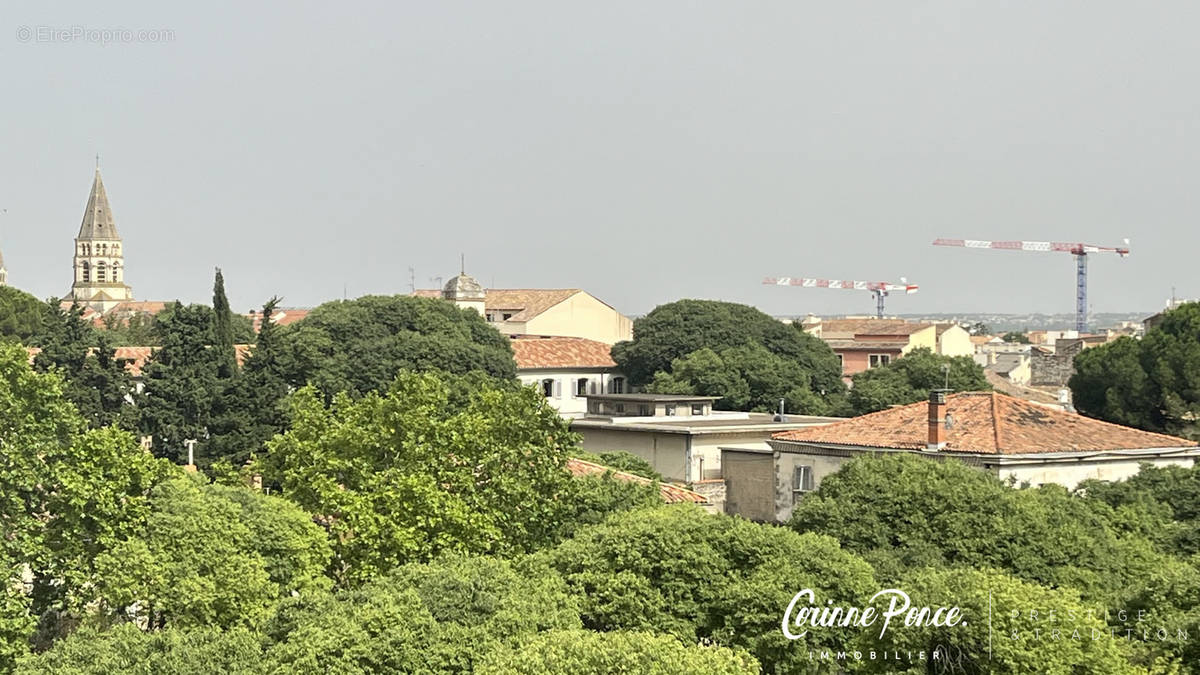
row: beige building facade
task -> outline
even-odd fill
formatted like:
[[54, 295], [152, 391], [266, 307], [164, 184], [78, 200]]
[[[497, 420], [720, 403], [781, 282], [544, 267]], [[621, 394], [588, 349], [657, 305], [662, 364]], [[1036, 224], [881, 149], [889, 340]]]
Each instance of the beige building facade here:
[[485, 289], [475, 279], [464, 272], [446, 283], [442, 291], [418, 290], [414, 294], [423, 297], [438, 297], [479, 313], [492, 325], [505, 335], [524, 335], [574, 337], [592, 340], [610, 345], [632, 338], [632, 320], [597, 298], [580, 289]]

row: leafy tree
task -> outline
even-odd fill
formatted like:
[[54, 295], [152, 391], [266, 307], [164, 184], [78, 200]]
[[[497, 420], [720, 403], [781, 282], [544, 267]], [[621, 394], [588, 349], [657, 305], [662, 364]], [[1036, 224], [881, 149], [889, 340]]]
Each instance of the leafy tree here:
[[1074, 498], [1063, 487], [1051, 484], [1035, 488], [1015, 489], [991, 475], [951, 458], [928, 458], [899, 453], [850, 460], [795, 507], [790, 525], [795, 531], [828, 534], [872, 563], [882, 579], [894, 580], [907, 569], [930, 566], [966, 565], [977, 568], [998, 568], [1017, 577], [1043, 584], [1073, 586], [1093, 600], [1115, 600], [1142, 575], [1164, 559], [1144, 538], [1123, 535], [1113, 524], [1114, 514], [1106, 504]]
[[15, 672], [21, 675], [108, 675], [114, 673], [194, 675], [205, 675], [216, 672], [244, 675], [269, 672], [263, 661], [259, 635], [244, 629], [220, 630], [208, 627], [198, 627], [187, 630], [171, 629], [146, 633], [128, 622], [105, 631], [87, 627], [54, 645], [49, 651], [28, 657], [20, 662]]
[[927, 348], [918, 348], [886, 365], [856, 373], [852, 378], [849, 402], [855, 414], [865, 414], [885, 409], [891, 406], [913, 403], [927, 399], [931, 390], [945, 387], [955, 391], [972, 391], [991, 390], [982, 368], [968, 356], [949, 357], [935, 354]]
[[267, 440], [286, 429], [288, 420], [288, 406], [286, 398], [290, 390], [283, 371], [279, 329], [272, 320], [279, 299], [273, 298], [263, 306], [260, 332], [256, 343], [250, 352], [238, 377], [226, 383], [219, 406], [220, 412], [209, 427], [208, 455], [237, 467], [243, 465], [253, 453], [260, 451]]
[[585, 529], [546, 554], [579, 598], [584, 626], [594, 630], [645, 630], [672, 634], [687, 644], [704, 639], [750, 651], [768, 671], [795, 672], [806, 659], [805, 650], [844, 643], [855, 636], [845, 628], [791, 643], [779, 632], [782, 614], [793, 594], [804, 588], [814, 588], [820, 597], [850, 603], [868, 594], [874, 582], [871, 568], [857, 556], [841, 550], [833, 539], [816, 534], [796, 535], [780, 528], [727, 517], [713, 517], [698, 508], [674, 505], [615, 514], [602, 524]]
[[1196, 422], [1200, 417], [1200, 303], [1187, 303], [1163, 314], [1162, 320], [1139, 341], [1125, 336], [1107, 344], [1081, 351], [1074, 359], [1075, 372], [1069, 382], [1076, 408], [1086, 415], [1147, 430], [1200, 439], [1200, 428]]
[[1078, 485], [1075, 492], [1089, 499], [1101, 501], [1120, 513], [1129, 513], [1128, 520], [1132, 521], [1139, 532], [1158, 541], [1167, 551], [1183, 556], [1200, 554], [1200, 467], [1158, 466], [1143, 464], [1137, 474], [1123, 481], [1113, 482], [1097, 480], [1087, 480]]
[[97, 575], [92, 559], [113, 547], [135, 527], [146, 512], [146, 495], [153, 486], [169, 474], [172, 468], [146, 455], [131, 435], [112, 429], [85, 430], [85, 421], [63, 396], [61, 381], [55, 374], [32, 371], [24, 347], [0, 344], [0, 452], [0, 520], [4, 525], [4, 536], [0, 538], [0, 558], [6, 575], [5, 618], [0, 625], [0, 656], [7, 664], [24, 650], [35, 617], [52, 620], [65, 612], [77, 611], [91, 602]]
[[402, 563], [426, 560], [443, 551], [509, 553], [530, 550], [556, 539], [562, 524], [559, 520], [565, 506], [560, 500], [571, 479], [563, 465], [577, 438], [532, 389], [486, 382], [468, 392], [459, 388], [464, 380], [441, 374], [402, 373], [385, 394], [370, 393], [358, 399], [339, 393], [328, 408], [311, 386], [299, 391], [294, 397], [291, 430], [269, 442], [262, 466], [265, 478], [278, 484], [286, 496], [326, 523], [333, 537], [337, 556], [336, 579], [359, 582]]
[[133, 391], [132, 379], [122, 364], [115, 359], [115, 351], [105, 335], [97, 331], [82, 318], [82, 307], [76, 304], [64, 309], [57, 302], [51, 301], [45, 307], [46, 314], [41, 333], [36, 340], [41, 350], [34, 359], [35, 368], [44, 372], [54, 369], [64, 381], [64, 394], [78, 409], [92, 427], [116, 425], [129, 429], [136, 428], [137, 409], [128, 403]]
[[114, 346], [159, 346], [159, 337], [155, 329], [155, 322], [154, 315], [148, 312], [124, 313], [111, 312], [102, 317], [100, 326], [109, 342]]
[[1002, 340], [1007, 343], [1030, 344], [1030, 341], [1027, 335], [1022, 332], [1013, 331], [1006, 333], [1002, 336]]
[[[824, 342], [804, 332], [798, 324], [784, 324], [752, 307], [732, 303], [702, 300], [683, 300], [660, 306], [634, 323], [634, 339], [613, 346], [613, 358], [635, 386], [653, 385], [655, 389], [677, 393], [700, 391], [725, 397], [728, 404], [738, 403], [741, 409], [774, 408], [779, 398], [787, 397], [792, 389], [808, 391], [791, 395], [800, 410], [812, 405], [817, 396], [836, 398], [844, 391], [840, 367], [835, 355]], [[790, 377], [790, 387], [780, 381]]]
[[0, 285], [0, 340], [13, 342], [30, 340], [41, 332], [44, 315], [44, 304], [35, 297], [12, 286]]
[[704, 673], [712, 675], [753, 675], [759, 672], [757, 661], [742, 652], [720, 647], [686, 646], [671, 637], [645, 632], [620, 632], [598, 633], [583, 631], [553, 631], [541, 635], [530, 642], [518, 647], [489, 652], [476, 671], [481, 675], [548, 675], [560, 673], [576, 673], [582, 675], [616, 675], [635, 672], [650, 675], [672, 675], [680, 673]]
[[474, 311], [462, 309], [440, 300], [407, 296], [365, 296], [354, 300], [325, 303], [282, 332], [280, 363], [289, 384], [298, 388], [311, 382], [328, 397], [343, 391], [356, 395], [385, 391], [401, 370], [421, 371], [438, 370], [460, 375], [476, 370], [497, 378], [510, 379], [515, 378], [515, 364], [507, 340]]
[[150, 493], [150, 513], [140, 531], [96, 559], [100, 579], [98, 586], [106, 610], [115, 620], [134, 616], [152, 630], [166, 627], [255, 627], [265, 620], [269, 608], [282, 594], [319, 592], [329, 584], [319, 577], [331, 554], [320, 529], [293, 506], [282, 500], [253, 494], [246, 489], [210, 485], [196, 474], [162, 483]]
[[213, 342], [213, 311], [205, 306], [175, 304], [156, 316], [156, 324], [162, 347], [155, 351], [144, 369], [144, 389], [138, 400], [142, 430], [153, 437], [154, 453], [181, 464], [186, 458], [185, 440], [197, 439], [197, 461], [206, 466], [209, 462], [205, 446], [216, 400], [222, 394], [222, 385], [218, 374], [220, 359], [210, 346]]
[[672, 362], [671, 372], [658, 372], [646, 389], [653, 393], [718, 396], [717, 407], [735, 410], [772, 411], [778, 408], [779, 401], [783, 400], [788, 411], [810, 414], [830, 414], [840, 410], [840, 396], [822, 397], [811, 389], [811, 374], [796, 362], [774, 354], [759, 345], [728, 348], [719, 354], [704, 348]]
[[[969, 674], [1020, 674], [1033, 672], [1068, 675], [1075, 673], [1146, 673], [1130, 664], [1131, 655], [1123, 640], [1111, 638], [1100, 614], [1070, 589], [1051, 589], [993, 571], [964, 568], [926, 568], [907, 573], [899, 587], [910, 596], [911, 607], [959, 607], [965, 620], [955, 626], [906, 626], [896, 617], [883, 637], [875, 630], [864, 631], [862, 649], [903, 655], [925, 653], [926, 661], [918, 658], [865, 661], [866, 672], [921, 674], [931, 672], [957, 672]], [[1051, 630], [1059, 630], [1057, 639], [1051, 638]]]

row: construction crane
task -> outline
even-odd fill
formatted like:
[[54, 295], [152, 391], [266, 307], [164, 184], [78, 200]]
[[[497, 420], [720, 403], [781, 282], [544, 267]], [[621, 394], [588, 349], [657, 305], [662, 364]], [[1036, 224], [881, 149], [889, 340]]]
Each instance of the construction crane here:
[[876, 299], [877, 317], [883, 319], [885, 299], [891, 291], [902, 291], [908, 294], [918, 291], [918, 285], [910, 284], [902, 277], [899, 283], [837, 280], [806, 278], [778, 277], [780, 278], [767, 278], [763, 280], [763, 285], [794, 286], [813, 288], [826, 288], [860, 290], [866, 290], [872, 292]]
[[1125, 239], [1123, 247], [1113, 247], [1079, 243], [1023, 241], [997, 241], [950, 239], [939, 238], [934, 241], [932, 245], [945, 246], [1043, 252], [1065, 252], [1074, 255], [1076, 259], [1076, 329], [1080, 334], [1087, 332], [1087, 255], [1091, 253], [1115, 253], [1122, 257], [1129, 255], [1129, 239]]

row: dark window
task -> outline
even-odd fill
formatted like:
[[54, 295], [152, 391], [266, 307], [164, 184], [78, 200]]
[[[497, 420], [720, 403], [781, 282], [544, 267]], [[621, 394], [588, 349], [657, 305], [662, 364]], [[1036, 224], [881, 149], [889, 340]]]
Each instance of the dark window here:
[[802, 497], [804, 493], [814, 490], [813, 471], [813, 467], [809, 465], [794, 466], [793, 483], [793, 503], [797, 502]]
[[873, 368], [888, 365], [890, 362], [891, 356], [887, 354], [871, 354], [869, 357], [869, 367]]
[[676, 416], [676, 406], [669, 404], [664, 406], [664, 412], [666, 416]]
[[541, 388], [543, 395], [547, 398], [553, 397], [554, 391], [554, 379], [546, 379], [541, 381]]
[[610, 382], [609, 386], [610, 392], [608, 393], [620, 394], [625, 393], [625, 379], [622, 377], [614, 377]]
[[588, 388], [589, 380], [586, 378], [579, 378], [576, 383], [576, 396], [586, 396], [588, 392]]
[[691, 404], [691, 415], [704, 415], [704, 404]]
[[502, 316], [502, 320], [505, 321], [509, 320], [513, 315], [512, 313], [503, 313]]
[[617, 414], [623, 414], [625, 411], [625, 405], [621, 403], [616, 403], [618, 404], [614, 404], [614, 412]]
[[638, 409], [638, 416], [652, 416], [652, 411], [651, 407], [647, 404], [639, 404]]

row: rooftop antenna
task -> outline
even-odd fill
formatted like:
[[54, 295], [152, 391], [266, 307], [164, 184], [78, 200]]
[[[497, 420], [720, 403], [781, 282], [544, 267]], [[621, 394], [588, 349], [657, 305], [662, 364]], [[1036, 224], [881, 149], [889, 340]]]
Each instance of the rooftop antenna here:
[[95, 157], [96, 167], [95, 167], [98, 171], [100, 164], [100, 155], [97, 153]]
[[460, 275], [465, 275], [465, 254], [460, 253]]
[[409, 267], [410, 279], [410, 288], [414, 295], [416, 290], [415, 285], [415, 269], [411, 266]]

